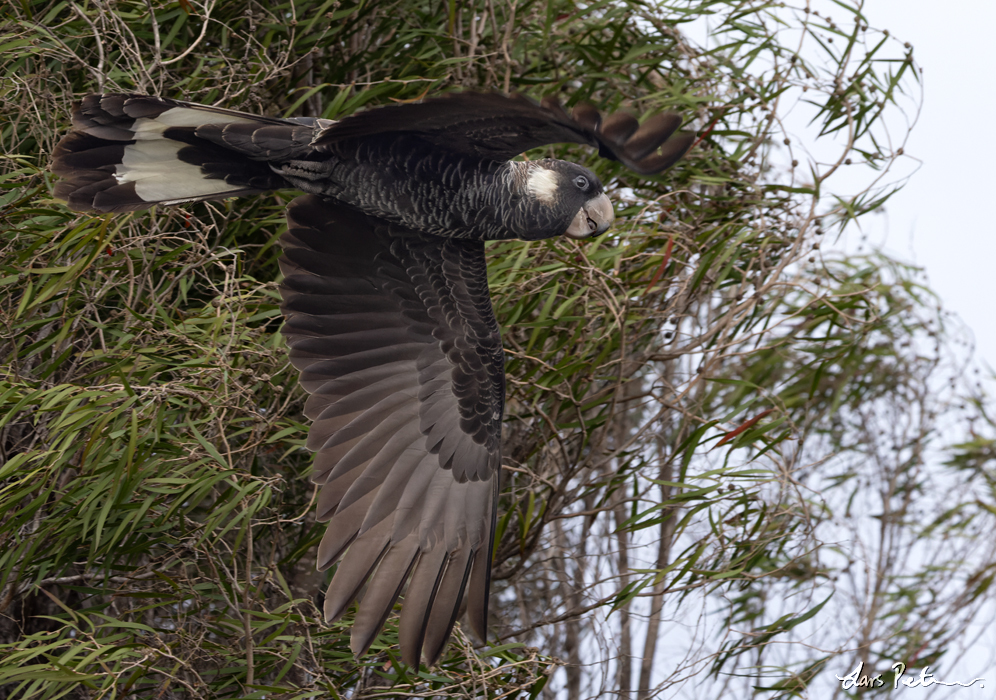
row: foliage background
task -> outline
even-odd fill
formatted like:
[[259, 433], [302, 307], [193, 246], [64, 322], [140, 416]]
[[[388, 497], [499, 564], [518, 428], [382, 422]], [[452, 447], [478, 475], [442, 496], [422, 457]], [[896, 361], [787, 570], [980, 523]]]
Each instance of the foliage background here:
[[[0, 9], [3, 78], [0, 294], [0, 698], [592, 697], [850, 695], [833, 679], [863, 662], [866, 674], [889, 672], [895, 660], [941, 673], [992, 605], [996, 456], [992, 407], [977, 385], [963, 382], [968, 366], [957, 332], [912, 268], [880, 255], [844, 255], [823, 243], [888, 200], [890, 164], [902, 156], [902, 134], [889, 133], [889, 114], [916, 111], [917, 74], [911, 48], [874, 29], [862, 3], [834, 2], [831, 17], [814, 6], [716, 0], [577, 2], [524, 0], [263, 3], [223, 0], [62, 2], [19, 0]], [[501, 243], [490, 248], [490, 280], [508, 354], [509, 389], [491, 640], [482, 647], [459, 631], [439, 667], [415, 671], [397, 662], [395, 619], [365, 658], [353, 660], [346, 641], [349, 618], [328, 627], [318, 614], [326, 575], [314, 572], [314, 551], [323, 528], [313, 521], [299, 389], [278, 337], [276, 238], [291, 192], [124, 216], [77, 216], [52, 199], [47, 163], [76, 98], [94, 90], [145, 92], [261, 113], [336, 118], [360, 109], [460, 87], [560, 94], [565, 103], [590, 100], [604, 109], [678, 110], [702, 137], [685, 161], [658, 179], [639, 178], [577, 146], [550, 151], [594, 168], [611, 187], [619, 224], [599, 242]], [[833, 183], [843, 169], [867, 173], [866, 187], [845, 193]]]

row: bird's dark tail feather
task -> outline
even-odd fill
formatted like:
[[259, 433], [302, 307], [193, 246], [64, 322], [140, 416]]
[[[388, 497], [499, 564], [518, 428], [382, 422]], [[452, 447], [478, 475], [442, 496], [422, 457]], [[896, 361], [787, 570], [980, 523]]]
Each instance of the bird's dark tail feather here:
[[150, 96], [118, 94], [104, 95], [89, 95], [73, 108], [73, 130], [60, 141], [53, 153], [52, 171], [64, 178], [56, 185], [55, 196], [66, 201], [73, 210], [111, 212], [144, 210], [155, 204], [174, 204], [252, 194], [288, 186], [287, 182], [271, 169], [270, 165], [307, 155], [315, 130], [315, 120], [304, 119], [292, 120], [276, 119]]

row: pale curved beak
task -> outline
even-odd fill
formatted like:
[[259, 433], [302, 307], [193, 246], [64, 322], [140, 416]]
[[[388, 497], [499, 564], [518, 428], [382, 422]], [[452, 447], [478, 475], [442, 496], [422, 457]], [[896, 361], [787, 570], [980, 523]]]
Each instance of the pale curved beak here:
[[586, 202], [579, 211], [565, 233], [568, 237], [576, 239], [584, 239], [599, 235], [605, 232], [614, 221], [614, 212], [610, 199], [603, 193], [596, 197]]

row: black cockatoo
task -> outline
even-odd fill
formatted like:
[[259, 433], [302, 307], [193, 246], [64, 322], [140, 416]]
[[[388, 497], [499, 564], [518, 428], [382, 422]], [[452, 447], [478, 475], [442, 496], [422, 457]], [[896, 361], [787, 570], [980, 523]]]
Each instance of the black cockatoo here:
[[408, 664], [434, 663], [443, 651], [467, 591], [467, 615], [478, 636], [485, 637], [499, 475], [505, 386], [503, 349], [489, 294], [483, 242], [498, 239], [585, 238], [605, 231], [614, 214], [599, 178], [582, 166], [558, 160], [511, 161], [527, 149], [565, 141], [588, 144], [640, 174], [658, 173], [678, 161], [694, 141], [691, 134], [677, 132], [682, 120], [675, 114], [658, 114], [642, 122], [621, 112], [602, 120], [596, 108], [582, 104], [569, 116], [554, 99], [536, 103], [519, 95], [461, 92], [416, 103], [372, 109], [337, 121], [313, 118], [278, 119], [149, 96], [121, 94], [89, 95], [74, 109], [73, 128], [54, 150], [52, 170], [62, 177], [54, 191], [74, 209], [113, 212], [246, 195], [292, 186], [306, 193], [287, 207], [288, 231], [280, 237], [284, 333], [308, 399], [304, 412], [313, 421], [307, 445], [316, 453], [312, 478], [320, 487], [317, 518], [329, 522], [318, 552], [319, 569], [339, 563], [325, 598], [325, 618], [336, 619], [362, 594], [350, 640], [354, 653], [365, 653], [404, 590], [400, 627], [401, 656]]

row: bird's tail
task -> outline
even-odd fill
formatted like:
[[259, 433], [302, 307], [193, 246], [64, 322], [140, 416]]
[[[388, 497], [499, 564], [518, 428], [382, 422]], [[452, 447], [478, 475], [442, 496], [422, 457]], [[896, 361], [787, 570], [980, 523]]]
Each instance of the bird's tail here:
[[283, 120], [149, 96], [118, 94], [88, 95], [73, 109], [73, 130], [60, 141], [53, 153], [52, 171], [63, 178], [55, 187], [55, 197], [66, 200], [71, 209], [113, 212], [144, 210], [155, 204], [173, 204], [246, 195], [289, 186], [269, 165], [309, 154], [317, 119]]

